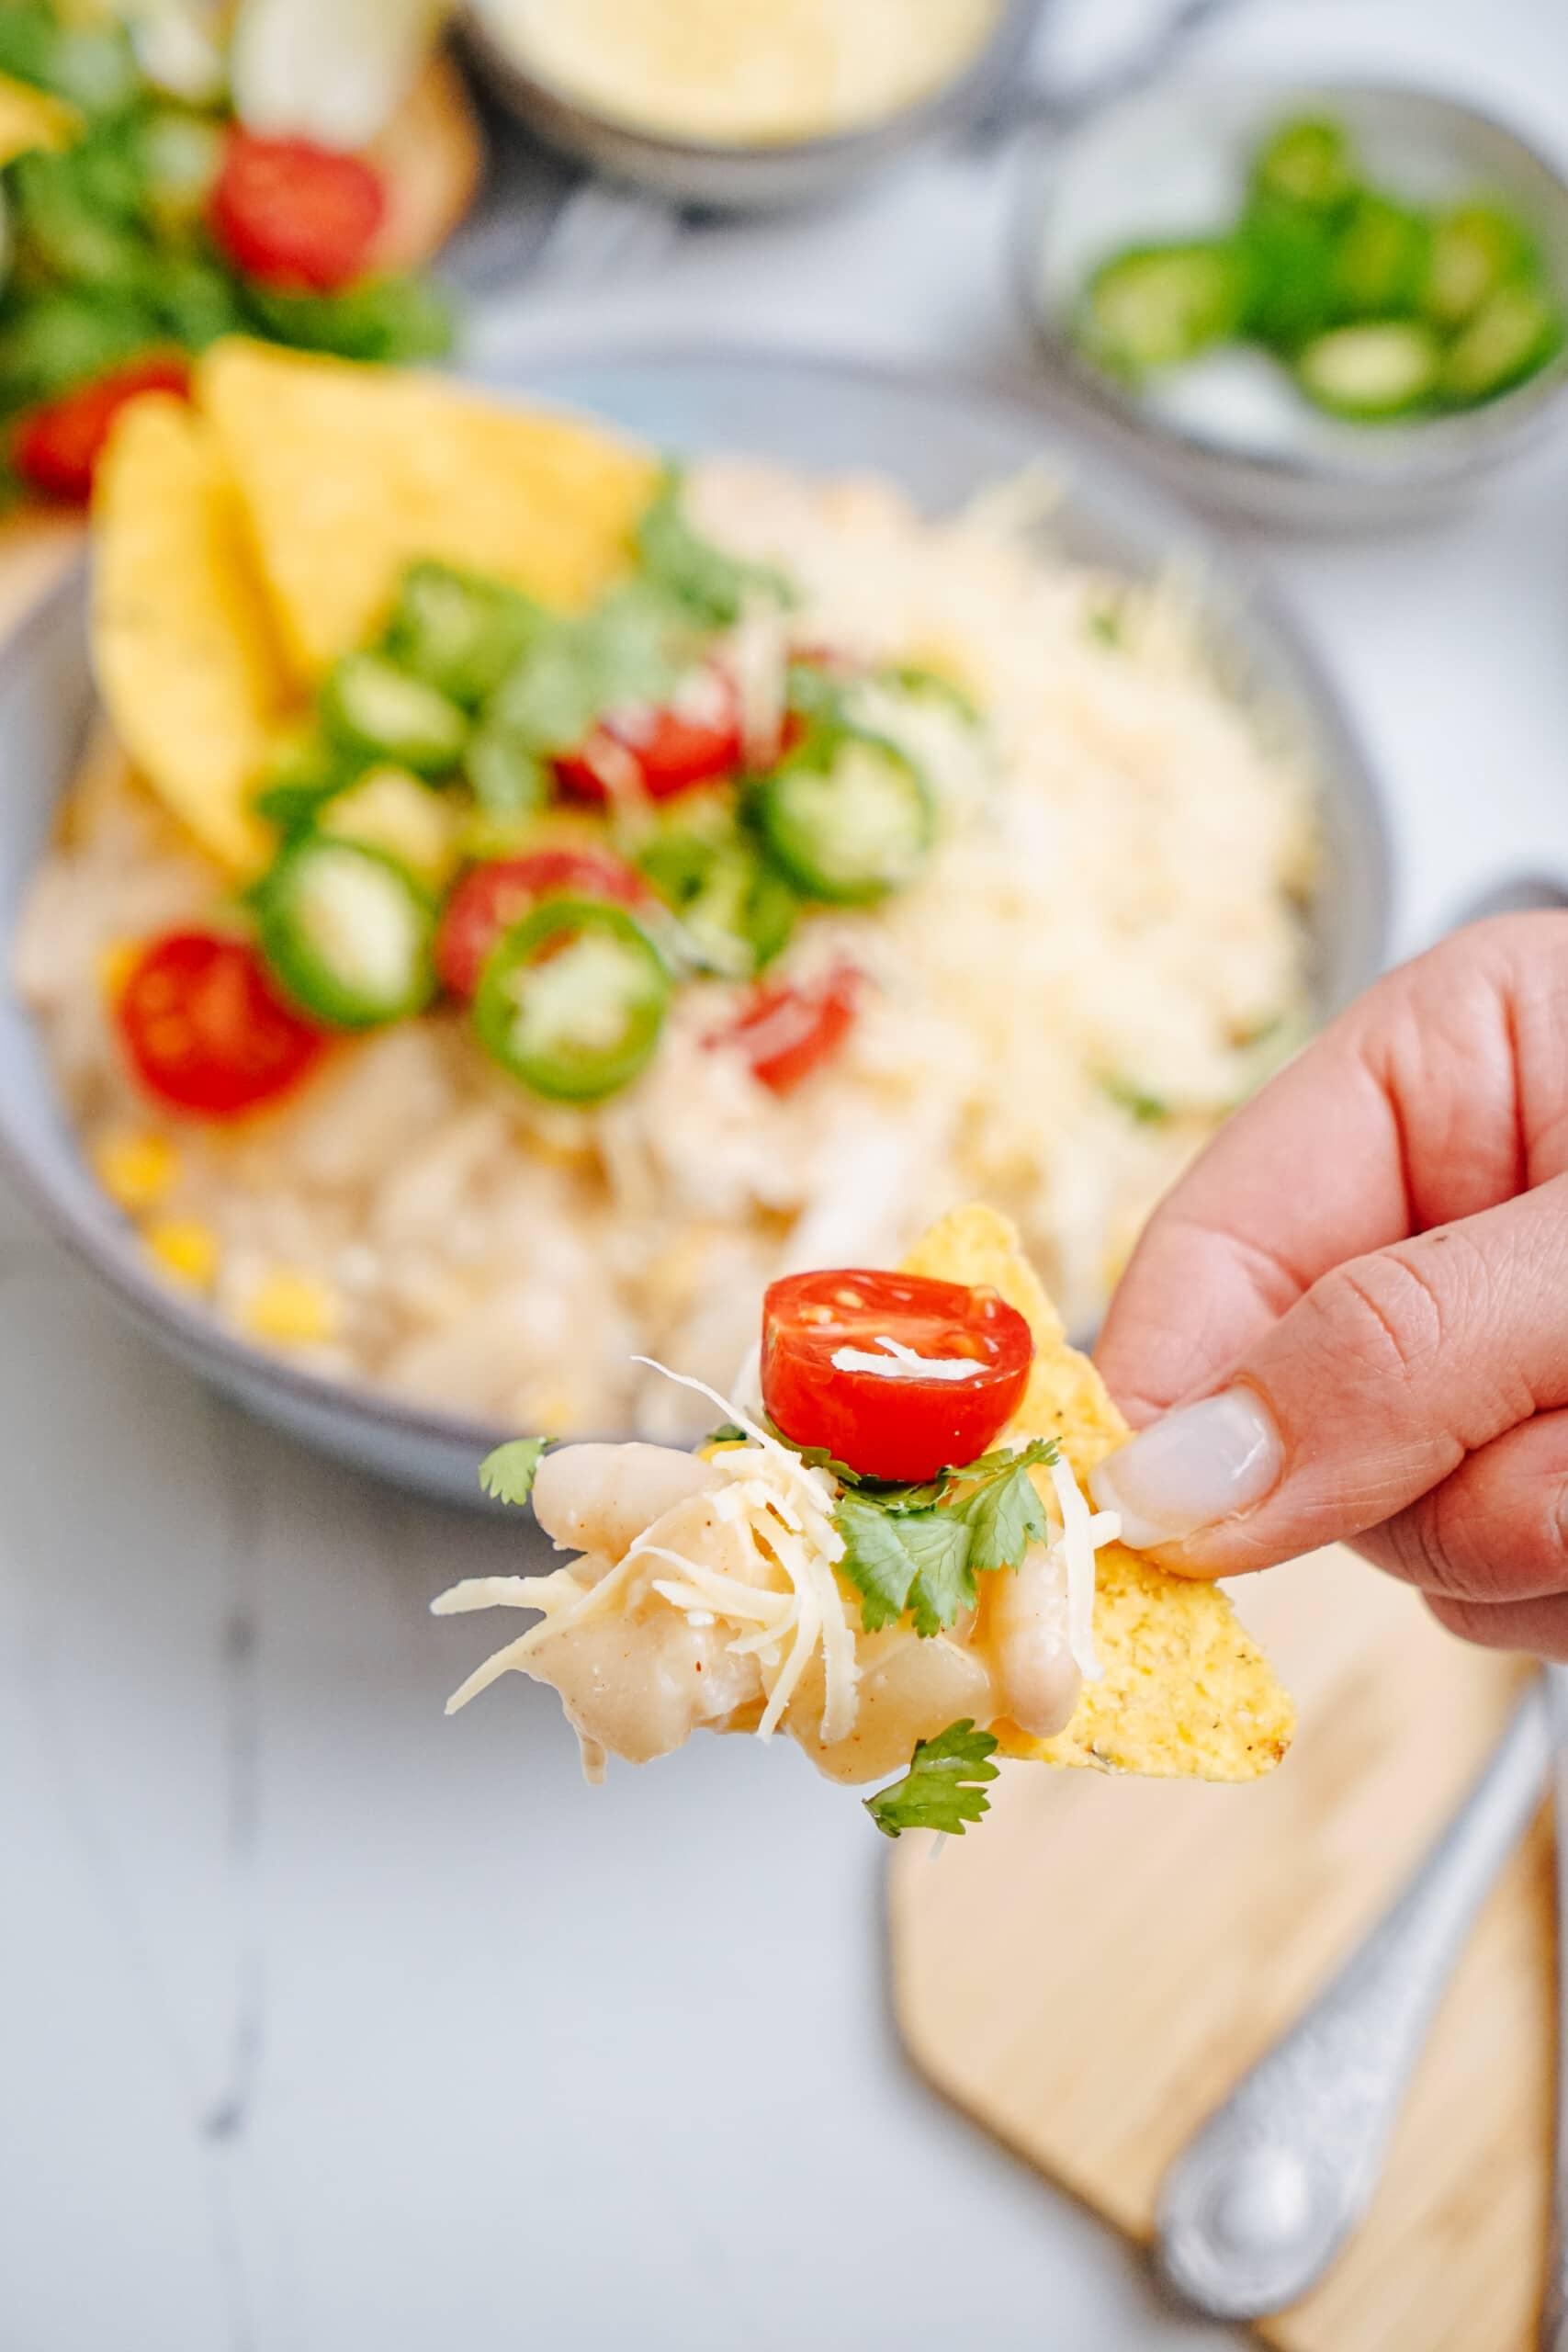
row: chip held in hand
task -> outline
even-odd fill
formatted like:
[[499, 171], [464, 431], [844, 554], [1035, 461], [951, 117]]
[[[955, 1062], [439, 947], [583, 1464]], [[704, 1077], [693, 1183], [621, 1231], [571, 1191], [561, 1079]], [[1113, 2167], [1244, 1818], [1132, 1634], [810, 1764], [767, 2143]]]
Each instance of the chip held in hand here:
[[532, 1499], [542, 1529], [576, 1559], [545, 1576], [472, 1578], [437, 1598], [440, 1614], [499, 1606], [538, 1611], [538, 1621], [479, 1667], [448, 1704], [454, 1710], [512, 1670], [555, 1687], [596, 1780], [611, 1753], [637, 1763], [671, 1751], [697, 1729], [790, 1735], [826, 1777], [851, 1783], [886, 1781], [866, 1808], [886, 1836], [918, 1826], [958, 1835], [983, 1816], [1001, 1758], [1235, 1782], [1259, 1777], [1281, 1758], [1294, 1728], [1292, 1704], [1217, 1585], [1169, 1576], [1119, 1544], [1115, 1514], [1093, 1510], [1083, 1486], [1127, 1431], [1089, 1360], [1072, 1349], [1007, 1219], [976, 1204], [932, 1227], [897, 1273], [840, 1269], [781, 1280], [766, 1298], [760, 1420], [678, 1372], [668, 1374], [728, 1414], [694, 1457], [671, 1447], [512, 1442], [484, 1465], [486, 1490], [514, 1504]]

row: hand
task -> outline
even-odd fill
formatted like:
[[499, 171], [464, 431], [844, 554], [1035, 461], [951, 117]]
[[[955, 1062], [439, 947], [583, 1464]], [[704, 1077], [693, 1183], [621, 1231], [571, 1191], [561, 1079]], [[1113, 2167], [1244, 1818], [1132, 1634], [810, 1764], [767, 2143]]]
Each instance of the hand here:
[[1139, 1433], [1096, 1474], [1096, 1497], [1122, 1514], [1126, 1536], [1176, 1572], [1209, 1577], [1258, 1568], [1340, 1538], [1420, 1589], [1442, 1623], [1475, 1642], [1568, 1659], [1568, 913], [1509, 916], [1472, 926], [1379, 983], [1235, 1118], [1156, 1212], [1115, 1295], [1097, 1357], [1108, 1383]]

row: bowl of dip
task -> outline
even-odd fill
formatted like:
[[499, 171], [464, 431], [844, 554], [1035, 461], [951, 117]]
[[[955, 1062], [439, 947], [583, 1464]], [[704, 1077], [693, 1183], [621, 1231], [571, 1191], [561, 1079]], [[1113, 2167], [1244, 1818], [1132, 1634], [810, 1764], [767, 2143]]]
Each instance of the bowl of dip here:
[[471, 56], [505, 104], [547, 143], [594, 167], [683, 203], [728, 209], [766, 209], [826, 197], [923, 141], [964, 126], [986, 109], [1018, 65], [1032, 34], [1040, 0], [468, 0], [460, 21]]
[[310, 1085], [256, 1122], [222, 1129], [179, 1111], [220, 1108], [211, 1092], [152, 1095], [118, 1049], [127, 945], [191, 944], [190, 922], [225, 919], [231, 883], [136, 785], [96, 704], [80, 571], [0, 649], [0, 718], [14, 782], [0, 825], [0, 914], [10, 986], [0, 989], [0, 1164], [55, 1232], [162, 1344], [246, 1406], [329, 1450], [435, 1494], [478, 1502], [477, 1461], [520, 1427], [675, 1440], [682, 1396], [642, 1356], [727, 1384], [755, 1333], [756, 1299], [784, 1264], [892, 1262], [908, 1232], [985, 1182], [1033, 1237], [1075, 1327], [1088, 1330], [1145, 1208], [1264, 1069], [1365, 984], [1382, 961], [1387, 858], [1371, 782], [1330, 688], [1266, 594], [1178, 512], [1045, 433], [1033, 412], [964, 388], [772, 355], [711, 352], [587, 355], [490, 379], [491, 392], [573, 411], [683, 460], [694, 522], [740, 554], [782, 564], [803, 598], [785, 624], [802, 644], [892, 661], [945, 660], [959, 693], [919, 668], [885, 681], [879, 724], [920, 730], [874, 808], [930, 810], [932, 865], [872, 902], [815, 900], [769, 965], [768, 1005], [830, 1001], [829, 977], [852, 963], [851, 1018], [760, 1031], [745, 976], [671, 977], [657, 1054], [589, 1100], [539, 1095], [492, 1061], [455, 996], [338, 1043]]

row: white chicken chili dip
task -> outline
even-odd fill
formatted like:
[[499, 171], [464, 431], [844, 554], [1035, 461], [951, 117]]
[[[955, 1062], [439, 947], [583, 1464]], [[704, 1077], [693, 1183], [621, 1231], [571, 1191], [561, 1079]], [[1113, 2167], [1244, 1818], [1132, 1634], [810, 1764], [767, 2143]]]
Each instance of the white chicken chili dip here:
[[[779, 1272], [825, 1263], [893, 1263], [919, 1228], [958, 1199], [985, 1195], [1014, 1218], [1072, 1327], [1091, 1321], [1155, 1197], [1303, 1027], [1306, 1006], [1302, 907], [1315, 853], [1310, 780], [1298, 758], [1216, 677], [1179, 586], [1128, 586], [1052, 549], [1040, 484], [1012, 484], [950, 520], [925, 520], [885, 481], [809, 481], [743, 459], [707, 460], [685, 478], [685, 508], [710, 541], [782, 571], [793, 599], [748, 610], [717, 648], [752, 736], [777, 727], [786, 653], [821, 648], [862, 674], [861, 723], [927, 780], [932, 839], [876, 903], [812, 908], [764, 978], [807, 993], [846, 967], [856, 975], [852, 1017], [802, 1081], [782, 1091], [759, 1080], [750, 981], [699, 973], [678, 988], [647, 1067], [600, 1102], [549, 1102], [507, 1078], [446, 999], [380, 1030], [342, 1038], [295, 1095], [229, 1126], [156, 1109], [129, 1074], [114, 1025], [125, 956], [151, 933], [211, 918], [216, 875], [106, 744], [91, 759], [25, 910], [13, 962], [94, 1167], [166, 1276], [206, 1296], [223, 1323], [315, 1370], [511, 1428], [679, 1440], [705, 1426], [705, 1408], [631, 1361], [644, 1351], [727, 1390], [754, 1335], [758, 1298]], [[963, 693], [893, 695], [873, 680], [917, 664]]]

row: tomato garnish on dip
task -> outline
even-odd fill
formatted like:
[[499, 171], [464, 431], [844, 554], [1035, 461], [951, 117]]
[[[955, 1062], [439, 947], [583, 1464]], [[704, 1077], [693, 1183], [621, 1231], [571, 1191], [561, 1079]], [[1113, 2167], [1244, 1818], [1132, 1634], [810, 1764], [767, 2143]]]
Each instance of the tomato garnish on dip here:
[[322, 293], [337, 291], [367, 272], [386, 211], [386, 193], [378, 174], [360, 157], [295, 138], [266, 138], [235, 128], [229, 132], [209, 207], [209, 224], [219, 245], [243, 272], [273, 286]]
[[131, 361], [25, 413], [13, 430], [10, 457], [17, 473], [31, 490], [48, 498], [84, 504], [90, 495], [96, 466], [116, 418], [126, 404], [145, 392], [164, 391], [184, 399], [189, 394], [189, 365], [179, 353], [164, 351]]
[[991, 1290], [883, 1272], [843, 1270], [789, 1276], [770, 1285], [764, 1298], [761, 1381], [765, 1408], [779, 1430], [798, 1446], [820, 1447], [866, 1477], [919, 1483], [983, 1455], [1019, 1410], [1028, 1381], [1034, 1346], [1025, 1318]]
[[118, 1000], [115, 1015], [127, 1055], [142, 1083], [160, 1100], [183, 1111], [216, 1120], [235, 1117], [286, 1092], [304, 1077], [324, 1048], [324, 1035], [282, 1000], [256, 950], [240, 939], [193, 931], [168, 933], [151, 944], [135, 963]]
[[732, 1024], [709, 1041], [712, 1045], [736, 1047], [749, 1059], [754, 1077], [768, 1090], [780, 1097], [790, 1093], [836, 1052], [852, 1028], [863, 976], [851, 967], [840, 967], [811, 983], [776, 982], [760, 986]]
[[545, 898], [559, 895], [602, 899], [631, 908], [653, 903], [648, 885], [635, 869], [612, 854], [587, 847], [562, 845], [474, 865], [459, 879], [443, 912], [434, 944], [434, 964], [442, 983], [453, 995], [472, 997], [487, 957], [499, 939]]
[[723, 670], [710, 662], [693, 670], [666, 705], [646, 706], [605, 716], [576, 751], [556, 761], [556, 773], [562, 787], [581, 798], [601, 802], [622, 797], [663, 799], [733, 772], [742, 762], [740, 709], [734, 684]]

